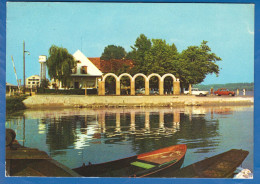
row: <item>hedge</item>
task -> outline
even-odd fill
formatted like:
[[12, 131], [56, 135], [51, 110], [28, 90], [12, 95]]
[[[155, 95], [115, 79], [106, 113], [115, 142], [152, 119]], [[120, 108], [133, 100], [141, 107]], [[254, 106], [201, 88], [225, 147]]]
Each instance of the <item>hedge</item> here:
[[[71, 95], [85, 95], [85, 89], [76, 89], [62, 90], [50, 89], [46, 89], [38, 88], [37, 90], [37, 94], [56, 94]], [[97, 94], [97, 89], [87, 89], [87, 95], [93, 95]]]

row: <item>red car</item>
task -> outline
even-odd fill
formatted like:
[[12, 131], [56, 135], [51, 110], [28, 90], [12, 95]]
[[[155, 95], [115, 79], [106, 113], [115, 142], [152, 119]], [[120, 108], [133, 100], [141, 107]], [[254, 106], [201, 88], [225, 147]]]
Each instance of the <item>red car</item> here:
[[233, 91], [229, 91], [228, 89], [224, 88], [220, 88], [216, 91], [214, 91], [214, 94], [218, 96], [224, 95], [235, 96], [235, 92]]

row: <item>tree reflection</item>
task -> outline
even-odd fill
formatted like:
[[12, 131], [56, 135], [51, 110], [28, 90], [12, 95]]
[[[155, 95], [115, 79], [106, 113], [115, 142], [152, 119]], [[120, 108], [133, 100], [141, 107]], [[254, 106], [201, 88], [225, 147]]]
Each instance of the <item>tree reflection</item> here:
[[[61, 154], [62, 152], [64, 155], [65, 151], [61, 151], [64, 150], [73, 145], [77, 138], [77, 135], [76, 130], [77, 124], [80, 124], [80, 128], [85, 126], [83, 117], [75, 116], [73, 116], [69, 118], [67, 117], [63, 117], [51, 119], [48, 123], [48, 126], [46, 134], [46, 142], [49, 147], [51, 155]], [[57, 150], [60, 150], [58, 153]], [[80, 129], [83, 130], [85, 129]]]

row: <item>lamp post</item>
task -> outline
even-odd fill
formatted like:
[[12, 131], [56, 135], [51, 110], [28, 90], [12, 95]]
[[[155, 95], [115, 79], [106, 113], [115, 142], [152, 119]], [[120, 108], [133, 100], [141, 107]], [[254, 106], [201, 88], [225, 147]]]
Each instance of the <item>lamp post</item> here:
[[29, 56], [30, 54], [30, 52], [29, 51], [25, 51], [25, 43], [23, 40], [23, 79], [24, 85], [23, 92], [25, 95], [25, 54], [26, 52]]

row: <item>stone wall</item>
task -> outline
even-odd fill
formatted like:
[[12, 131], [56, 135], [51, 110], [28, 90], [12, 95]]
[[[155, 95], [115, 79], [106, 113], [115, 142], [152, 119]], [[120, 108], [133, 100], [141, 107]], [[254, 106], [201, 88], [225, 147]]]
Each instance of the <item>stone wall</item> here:
[[186, 106], [213, 105], [251, 105], [255, 102], [253, 97], [218, 97], [214, 96], [202, 97], [180, 95], [176, 96], [92, 96], [70, 95], [35, 95], [37, 96], [32, 96], [23, 101], [26, 107], [30, 108], [39, 107], [48, 107], [46, 108], [53, 107], [96, 107], [103, 106], [107, 107], [112, 106], [169, 106], [183, 106], [188, 105]]

